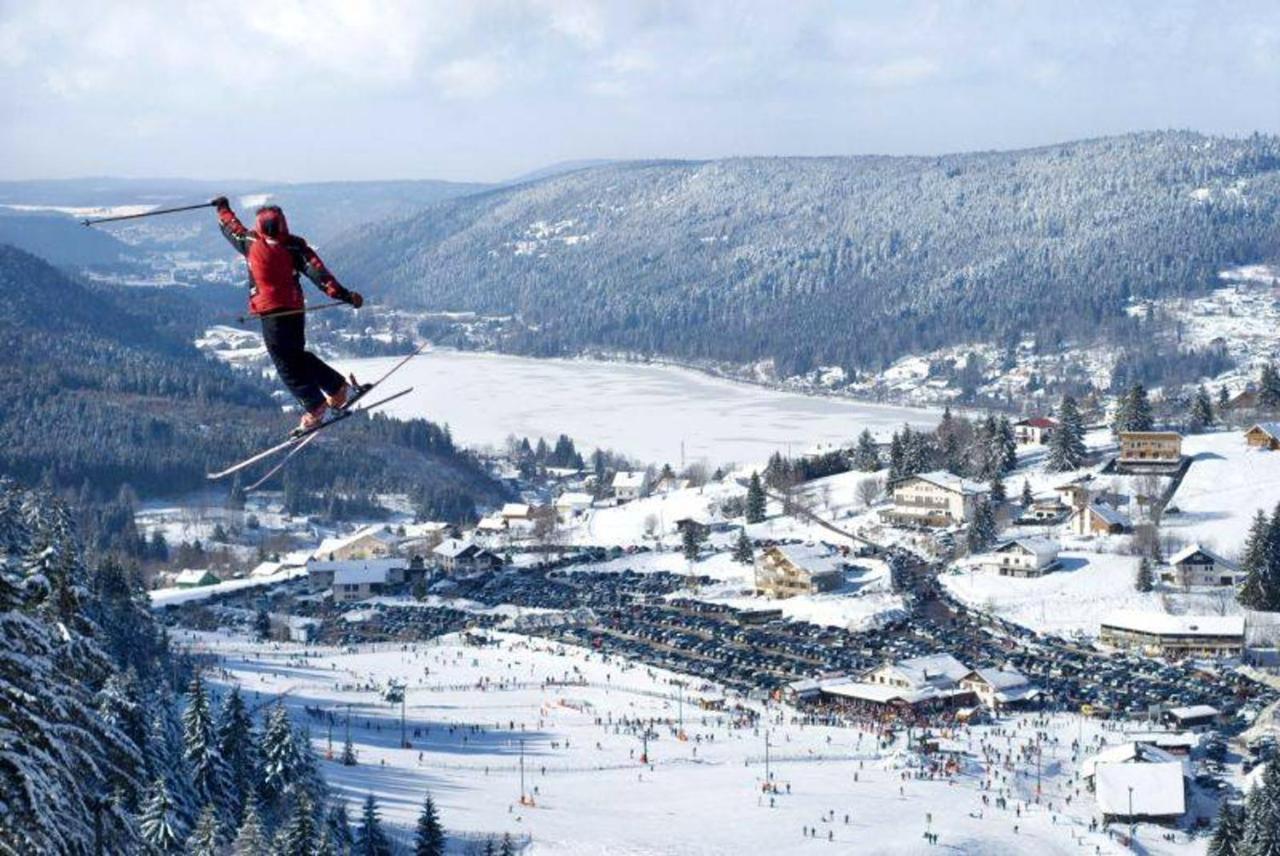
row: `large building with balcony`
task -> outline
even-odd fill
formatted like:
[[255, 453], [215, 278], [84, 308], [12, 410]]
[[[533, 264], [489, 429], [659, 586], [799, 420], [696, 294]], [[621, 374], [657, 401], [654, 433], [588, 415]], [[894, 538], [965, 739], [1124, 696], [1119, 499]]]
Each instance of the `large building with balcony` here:
[[989, 492], [988, 486], [967, 480], [944, 471], [933, 471], [901, 479], [892, 484], [893, 507], [880, 513], [885, 522], [896, 525], [942, 527], [962, 524], [971, 521], [978, 500]]

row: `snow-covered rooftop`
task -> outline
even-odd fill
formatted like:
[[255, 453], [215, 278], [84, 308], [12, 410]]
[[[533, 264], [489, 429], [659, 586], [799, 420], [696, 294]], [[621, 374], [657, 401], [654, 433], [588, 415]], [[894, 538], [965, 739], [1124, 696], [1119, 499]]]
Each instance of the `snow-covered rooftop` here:
[[1175, 761], [1164, 763], [1132, 764], [1126, 763], [1107, 763], [1098, 765], [1096, 780], [1096, 795], [1098, 806], [1103, 813], [1115, 816], [1181, 816], [1186, 810], [1182, 765]]
[[1169, 560], [1169, 564], [1174, 565], [1180, 564], [1198, 553], [1203, 554], [1218, 564], [1233, 568], [1236, 567], [1234, 563], [1226, 559], [1215, 552], [1198, 544], [1192, 544], [1175, 553]]
[[349, 566], [341, 567], [334, 571], [333, 585], [352, 585], [378, 583], [386, 583], [390, 569], [385, 566], [361, 563], [349, 563]]
[[394, 544], [396, 539], [388, 530], [385, 524], [376, 524], [360, 528], [349, 536], [324, 539], [312, 555], [318, 558], [327, 556], [352, 545], [365, 538], [371, 537], [388, 544]]
[[620, 471], [615, 474], [612, 484], [614, 488], [623, 488], [640, 489], [644, 486], [646, 475], [645, 471]]
[[1135, 610], [1120, 610], [1110, 614], [1102, 621], [1102, 625], [1120, 629], [1160, 635], [1209, 636], [1244, 636], [1244, 616], [1175, 615]]
[[206, 569], [185, 569], [175, 575], [174, 580], [174, 585], [193, 585], [198, 584], [205, 580], [207, 575], [212, 573]]
[[988, 492], [989, 488], [983, 484], [965, 479], [943, 470], [937, 470], [918, 474], [914, 477], [949, 491], [969, 495], [976, 495]]
[[820, 574], [837, 572], [843, 569], [844, 561], [839, 554], [820, 544], [793, 544], [791, 545], [779, 545], [773, 548], [792, 564], [815, 575]]
[[976, 675], [994, 689], [999, 690], [1008, 690], [1028, 685], [1029, 681], [1027, 677], [1015, 669], [1010, 668], [1006, 669], [983, 668], [975, 670], [972, 674]]
[[1020, 547], [1035, 556], [1037, 565], [1044, 565], [1054, 560], [1059, 552], [1059, 545], [1050, 539], [1034, 537], [1023, 537], [1009, 540], [994, 548], [993, 553], [1006, 552], [1016, 547]]

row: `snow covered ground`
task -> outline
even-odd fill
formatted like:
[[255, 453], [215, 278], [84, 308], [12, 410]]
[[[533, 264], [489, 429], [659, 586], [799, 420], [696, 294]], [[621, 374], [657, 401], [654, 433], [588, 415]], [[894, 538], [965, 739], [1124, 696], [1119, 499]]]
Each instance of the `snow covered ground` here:
[[[675, 737], [681, 710], [673, 675], [567, 647], [500, 633], [498, 646], [465, 646], [455, 636], [408, 648], [319, 649], [181, 631], [176, 640], [222, 656], [223, 672], [210, 673], [213, 682], [241, 682], [253, 705], [280, 695], [300, 723], [307, 722], [321, 757], [330, 750], [327, 721], [304, 714], [304, 705], [334, 711], [333, 754], [340, 755], [346, 707], [350, 703], [357, 766], [322, 761], [325, 776], [354, 812], [366, 793], [376, 793], [386, 820], [407, 832], [426, 792], [430, 791], [451, 834], [530, 836], [530, 856], [617, 854], [857, 853], [898, 854], [937, 852], [921, 838], [930, 829], [951, 852], [997, 854], [1125, 853], [1119, 842], [1087, 828], [1096, 807], [1087, 792], [1074, 797], [1072, 739], [1120, 741], [1121, 734], [1075, 716], [1052, 717], [1043, 727], [1042, 803], [1035, 805], [1035, 761], [1015, 761], [988, 770], [982, 744], [1003, 751], [1025, 744], [1037, 730], [1028, 719], [1005, 722], [1013, 736], [996, 736], [986, 726], [957, 730], [946, 743], [963, 753], [962, 770], [951, 779], [914, 777], [921, 756], [906, 750], [904, 734], [879, 747], [873, 733], [856, 728], [801, 725], [783, 707], [743, 703], [764, 714], [777, 797], [762, 794], [766, 729], [725, 713], [701, 710], [698, 702], [719, 702], [724, 694], [714, 685], [687, 686], [683, 692], [684, 742]], [[1140, 826], [1138, 836], [1148, 854], [1203, 854], [1204, 840], [1166, 842], [1159, 827]], [[399, 715], [379, 694], [391, 679], [407, 680], [407, 734], [411, 748], [399, 748]], [[648, 764], [641, 763], [642, 739], [630, 723], [653, 721]], [[1007, 811], [983, 804], [982, 795], [997, 796], [1003, 788], [1010, 801]], [[521, 747], [530, 805], [521, 805]], [[997, 780], [991, 791], [980, 789], [990, 775]]]
[[1226, 431], [1216, 433], [1190, 436], [1184, 439], [1184, 454], [1193, 457], [1194, 462], [1170, 504], [1177, 507], [1179, 513], [1166, 515], [1161, 526], [1185, 543], [1195, 542], [1228, 556], [1236, 556], [1242, 551], [1253, 516], [1260, 509], [1272, 514], [1280, 500], [1280, 453], [1254, 450], [1247, 448], [1242, 431]]
[[1136, 556], [1065, 550], [1059, 555], [1063, 569], [1037, 578], [1022, 579], [1000, 576], [993, 570], [977, 568], [975, 560], [965, 560], [941, 577], [942, 584], [960, 600], [977, 608], [1038, 631], [1057, 635], [1095, 637], [1099, 628], [1099, 621], [1112, 611], [1123, 609], [1199, 614], [1238, 614], [1233, 592], [1223, 589], [1188, 593], [1161, 588], [1149, 593], [1137, 592], [1134, 584], [1138, 561]]

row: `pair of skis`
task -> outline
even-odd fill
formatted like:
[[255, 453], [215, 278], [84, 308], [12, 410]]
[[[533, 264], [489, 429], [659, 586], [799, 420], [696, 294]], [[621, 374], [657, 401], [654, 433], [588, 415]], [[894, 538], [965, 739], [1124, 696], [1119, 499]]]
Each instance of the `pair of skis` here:
[[371, 383], [363, 386], [342, 408], [319, 424], [311, 428], [294, 432], [285, 440], [259, 452], [223, 470], [207, 474], [209, 480], [218, 480], [239, 472], [253, 465], [283, 452], [285, 456], [256, 481], [246, 487], [246, 491], [255, 490], [274, 476], [296, 455], [305, 448], [324, 430], [359, 413], [367, 412], [396, 400], [412, 391], [412, 386], [361, 407], [356, 406], [376, 388], [412, 359], [422, 353], [428, 347], [426, 342], [389, 368], [383, 375]]

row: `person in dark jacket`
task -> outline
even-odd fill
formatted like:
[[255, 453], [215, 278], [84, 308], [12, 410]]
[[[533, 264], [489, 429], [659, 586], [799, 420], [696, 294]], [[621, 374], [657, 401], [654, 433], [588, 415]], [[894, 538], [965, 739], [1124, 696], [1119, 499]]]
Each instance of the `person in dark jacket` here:
[[277, 205], [266, 205], [257, 210], [255, 230], [248, 230], [233, 212], [225, 196], [213, 200], [223, 235], [247, 261], [251, 288], [249, 310], [261, 320], [264, 343], [282, 381], [303, 407], [304, 413], [298, 428], [305, 430], [320, 425], [328, 409], [344, 407], [352, 390], [349, 381], [305, 347], [305, 301], [299, 275], [304, 275], [333, 299], [343, 301], [358, 309], [364, 303], [361, 295], [342, 286], [304, 239], [290, 233], [284, 213]]

